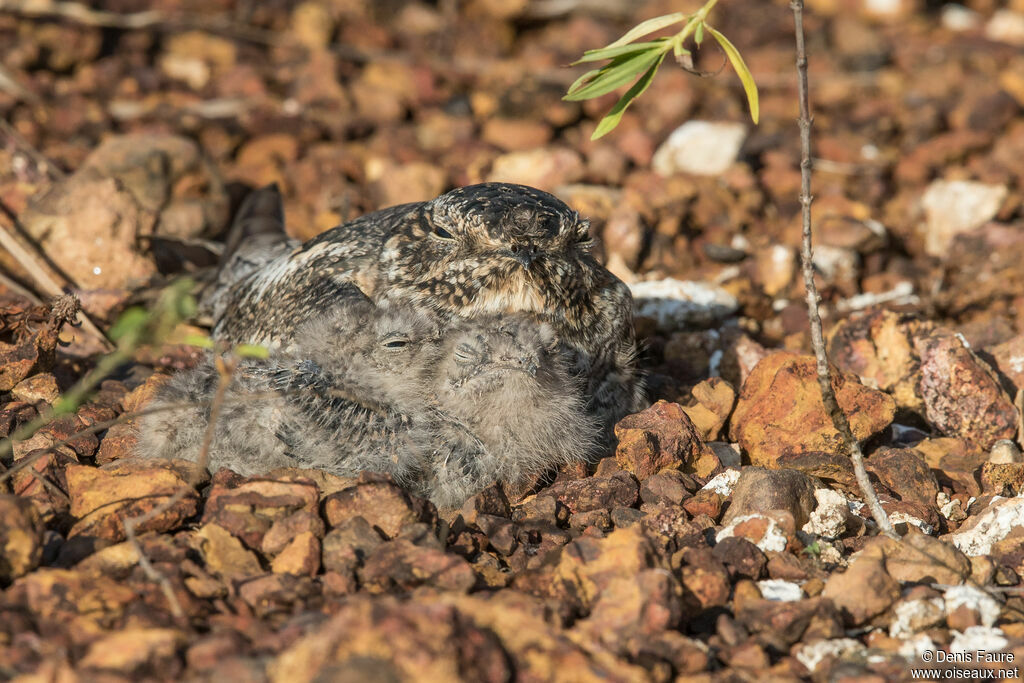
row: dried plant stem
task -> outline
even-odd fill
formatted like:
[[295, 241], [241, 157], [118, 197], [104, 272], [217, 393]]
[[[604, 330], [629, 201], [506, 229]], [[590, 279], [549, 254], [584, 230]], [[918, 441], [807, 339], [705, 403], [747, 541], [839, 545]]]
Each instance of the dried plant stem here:
[[162, 503], [139, 516], [124, 519], [123, 523], [127, 540], [132, 544], [138, 556], [139, 565], [150, 579], [159, 584], [176, 618], [183, 619], [184, 613], [168, 579], [163, 575], [150, 563], [135, 534], [135, 529], [170, 509], [196, 488], [199, 482], [199, 473], [207, 469], [209, 452], [216, 426], [229, 384], [237, 365], [237, 359], [233, 358], [229, 360], [218, 358], [216, 364], [219, 376], [218, 386], [211, 404], [210, 415], [195, 468], [189, 480]]
[[801, 262], [806, 291], [812, 344], [817, 362], [817, 375], [824, 405], [835, 428], [841, 436], [850, 454], [858, 484], [870, 511], [881, 532], [894, 539], [899, 538], [880, 504], [864, 465], [863, 455], [858, 442], [853, 434], [847, 417], [840, 407], [832, 383], [832, 375], [827, 356], [818, 306], [819, 298], [814, 278], [811, 224], [811, 181], [812, 169], [810, 135], [812, 120], [809, 111], [807, 64], [803, 25], [803, 0], [791, 0], [790, 5], [794, 15], [797, 58], [796, 63], [798, 73], [799, 121], [801, 145], [801, 188], [800, 201], [802, 212], [802, 231]]
[[[38, 262], [37, 258], [19, 243], [6, 225], [0, 223], [0, 246], [8, 251], [28, 273], [32, 277], [41, 293], [51, 297], [64, 296], [64, 290]], [[83, 310], [78, 312], [83, 329], [91, 334], [108, 350], [112, 348], [110, 341], [89, 318]]]

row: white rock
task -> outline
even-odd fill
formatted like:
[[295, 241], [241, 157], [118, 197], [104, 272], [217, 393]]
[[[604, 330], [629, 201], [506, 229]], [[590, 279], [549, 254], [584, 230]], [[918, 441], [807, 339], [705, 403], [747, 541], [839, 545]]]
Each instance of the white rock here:
[[736, 312], [739, 306], [735, 297], [722, 288], [707, 283], [666, 278], [659, 280], [638, 282], [630, 285], [634, 300], [634, 311], [636, 315], [655, 319], [660, 329], [667, 332], [693, 326], [708, 327]]
[[802, 531], [827, 538], [838, 538], [845, 532], [848, 519], [851, 514], [847, 500], [843, 494], [829, 489], [821, 488], [814, 491], [817, 504], [815, 510], [811, 512], [808, 522], [802, 527]]
[[652, 160], [652, 168], [659, 174], [665, 176], [677, 173], [688, 173], [698, 175], [720, 175], [734, 162], [746, 136], [746, 125], [734, 122], [713, 122], [697, 120], [691, 120], [674, 130], [667, 139], [656, 151]]
[[774, 519], [758, 514], [739, 516], [716, 534], [716, 543], [735, 535], [735, 527], [743, 522], [758, 518], [766, 520], [768, 524], [762, 538], [756, 542], [757, 547], [765, 552], [782, 552], [786, 548], [787, 538]]
[[925, 249], [928, 254], [939, 257], [947, 255], [948, 249], [956, 235], [973, 230], [995, 216], [1008, 192], [1006, 185], [993, 185], [976, 182], [956, 180], [952, 181], [936, 180], [929, 185], [921, 200], [921, 205], [925, 215], [924, 231]]
[[805, 666], [809, 671], [814, 672], [822, 661], [829, 657], [842, 657], [852, 655], [863, 655], [867, 650], [859, 641], [848, 638], [840, 638], [838, 639], [822, 640], [807, 644], [801, 645], [795, 656], [799, 662]]
[[979, 13], [962, 5], [950, 3], [943, 6], [941, 13], [941, 19], [943, 27], [949, 30], [958, 32], [971, 30], [980, 25], [981, 17]]
[[990, 627], [997, 621], [1001, 610], [1000, 605], [989, 594], [976, 587], [967, 584], [948, 588], [944, 594], [945, 613], [950, 614], [960, 607], [965, 606], [979, 615], [983, 626]]
[[985, 27], [985, 35], [989, 40], [1007, 43], [1018, 46], [1024, 46], [1024, 13], [1006, 9], [1000, 9], [995, 12]]
[[888, 512], [889, 521], [893, 524], [902, 523], [910, 524], [916, 526], [925, 534], [930, 535], [934, 532], [934, 528], [929, 524], [918, 518], [901, 511]]
[[998, 651], [1006, 647], [1008, 641], [1001, 629], [987, 626], [970, 626], [962, 633], [953, 630], [954, 636], [949, 646], [949, 653], [970, 653], [974, 654], [982, 650], [989, 652]]
[[714, 477], [705, 484], [702, 490], [710, 490], [725, 496], [731, 495], [733, 489], [741, 474], [739, 469], [729, 469]]
[[802, 600], [804, 596], [803, 590], [799, 584], [793, 582], [780, 579], [770, 579], [757, 582], [758, 587], [764, 599], [772, 601], [786, 602]]
[[904, 641], [898, 650], [898, 654], [905, 659], [909, 661], [921, 661], [923, 653], [927, 651], [932, 655], [938, 649], [933, 640], [926, 635], [919, 634]]
[[812, 261], [816, 270], [823, 278], [826, 283], [841, 285], [845, 283], [851, 283], [855, 284], [860, 270], [860, 255], [852, 249], [827, 245], [819, 245], [814, 248]]
[[995, 502], [976, 517], [977, 521], [969, 520], [970, 528], [951, 534], [951, 540], [965, 555], [974, 556], [989, 554], [994, 544], [1008, 536], [1013, 529], [1024, 526], [1024, 498], [1016, 497]]
[[937, 598], [910, 600], [898, 603], [893, 610], [894, 616], [889, 628], [889, 635], [893, 638], [907, 638], [927, 629], [944, 622], [946, 614], [943, 598]]

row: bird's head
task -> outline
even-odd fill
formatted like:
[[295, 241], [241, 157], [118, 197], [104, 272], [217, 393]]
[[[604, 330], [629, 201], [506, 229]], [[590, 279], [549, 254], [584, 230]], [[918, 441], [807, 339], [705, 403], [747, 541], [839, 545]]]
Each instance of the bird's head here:
[[502, 183], [486, 183], [457, 189], [416, 207], [406, 218], [404, 230], [386, 243], [383, 258], [388, 280], [440, 310], [468, 317], [483, 314], [550, 311], [554, 306], [571, 306], [584, 298], [601, 279], [601, 269], [590, 253], [589, 223], [554, 195], [526, 186]]

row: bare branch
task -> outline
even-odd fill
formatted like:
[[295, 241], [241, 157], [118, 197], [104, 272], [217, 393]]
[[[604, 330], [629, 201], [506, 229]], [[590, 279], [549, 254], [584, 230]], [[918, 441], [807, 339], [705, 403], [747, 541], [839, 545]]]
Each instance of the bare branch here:
[[847, 417], [840, 407], [832, 385], [832, 375], [826, 352], [818, 306], [819, 298], [814, 278], [811, 224], [811, 179], [812, 169], [810, 135], [812, 120], [809, 111], [807, 64], [803, 25], [803, 0], [791, 0], [790, 5], [794, 15], [797, 59], [799, 108], [800, 114], [799, 122], [801, 146], [801, 188], [800, 201], [802, 212], [802, 231], [801, 262], [806, 291], [812, 345], [816, 356], [818, 380], [824, 405], [835, 428], [841, 436], [853, 462], [856, 479], [870, 511], [881, 532], [894, 539], [899, 539], [878, 499], [865, 468], [861, 448], [853, 434]]

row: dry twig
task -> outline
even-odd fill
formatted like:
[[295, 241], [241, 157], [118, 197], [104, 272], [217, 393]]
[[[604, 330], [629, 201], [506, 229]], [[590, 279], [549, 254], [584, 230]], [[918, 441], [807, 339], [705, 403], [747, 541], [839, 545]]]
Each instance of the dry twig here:
[[810, 135], [812, 120], [809, 111], [807, 64], [803, 25], [803, 0], [791, 0], [790, 5], [794, 15], [797, 59], [799, 107], [800, 115], [799, 121], [801, 145], [801, 188], [800, 201], [802, 212], [802, 227], [801, 264], [806, 289], [808, 313], [810, 321], [811, 339], [817, 362], [817, 375], [824, 405], [835, 428], [841, 436], [850, 454], [858, 484], [870, 511], [881, 532], [894, 539], [899, 539], [878, 499], [865, 468], [861, 448], [851, 429], [848, 418], [840, 407], [832, 385], [832, 375], [826, 351], [818, 305], [819, 299], [814, 277], [811, 225], [811, 177], [812, 169]]

